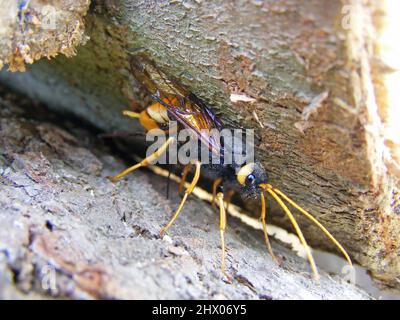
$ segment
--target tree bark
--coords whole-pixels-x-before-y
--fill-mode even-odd
[[[62,57],[33,65],[28,72],[16,74],[2,73],[1,78],[8,85],[43,101],[56,110],[74,113],[107,132],[115,130],[136,130],[135,124],[121,117],[119,112],[130,104],[144,108],[141,92],[133,84],[128,68],[129,56],[136,50],[143,50],[167,73],[177,78],[192,91],[207,102],[225,124],[239,127],[254,128],[260,140],[256,154],[270,173],[271,183],[287,193],[316,216],[342,243],[356,261],[370,270],[377,279],[392,287],[399,287],[400,261],[400,222],[399,207],[392,206],[399,188],[399,147],[397,139],[387,134],[392,112],[386,78],[395,71],[382,56],[380,38],[389,13],[381,1],[215,1],[211,2],[161,1],[108,1],[93,7],[85,22],[90,41],[78,50],[77,56],[71,59]],[[329,250],[334,249],[320,231],[299,217],[305,236],[313,246]],[[289,222],[272,206],[272,222],[289,229]],[[237,94],[252,101],[248,102],[234,100]],[[255,209],[258,204],[248,203],[248,209]]]

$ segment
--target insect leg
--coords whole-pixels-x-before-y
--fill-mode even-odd
[[[222,192],[219,192],[216,196],[219,205],[220,213],[220,227],[221,247],[221,270],[224,275],[229,279],[229,277],[225,272],[225,239],[224,237],[226,225],[226,213],[224,205],[223,194]]]
[[[161,229],[160,233],[161,237],[171,226],[177,218],[179,215],[188,197],[195,187],[196,186],[200,176],[200,171],[201,163],[198,161],[195,162],[196,167],[195,174],[193,179],[190,185],[186,190],[179,206],[169,223],[163,228]]]
[[[235,192],[233,189],[229,189],[227,193],[225,199],[226,206],[225,209],[228,213],[229,210],[229,207],[231,203],[231,200]]]
[[[220,176],[219,178],[215,179],[213,183],[212,192],[212,202],[211,202],[213,207],[215,208],[215,201],[218,187],[221,183],[222,182],[222,178]]]
[[[173,142],[175,138],[173,137],[169,137],[167,141],[163,144],[161,145],[159,149],[149,156],[144,159],[140,162],[133,166],[126,169],[122,171],[116,175],[108,178],[113,182],[115,182],[119,180],[131,172],[141,167],[149,165],[153,161],[155,160],[163,154],[167,149],[169,145]]]
[[[104,133],[96,135],[100,138],[106,139],[113,138],[119,138],[138,137],[145,137],[145,134],[142,132],[135,132],[117,131],[113,131],[115,132]]]
[[[191,169],[193,164],[192,163],[188,163],[184,168],[181,179],[179,185],[179,194],[182,195],[183,191],[183,187],[186,181],[187,176]]]
[[[269,239],[267,231],[266,216],[266,204],[265,197],[263,192],[262,191],[260,195],[261,199],[261,212],[260,219],[262,223],[265,241],[267,247],[270,254],[274,261],[278,264],[280,264],[279,260],[278,260],[273,251]]]
[[[123,110],[123,115],[133,118],[140,118],[140,113],[138,113],[128,110]]]
[[[310,249],[298,224],[293,215],[288,208],[279,197],[272,189],[271,187],[267,187],[265,190],[275,199],[282,208],[288,217],[296,231],[297,234],[306,251],[307,256],[310,263],[311,268],[314,274],[316,279],[319,279],[319,276],[315,262]]]

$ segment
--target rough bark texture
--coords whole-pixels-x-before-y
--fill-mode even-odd
[[[383,93],[385,88],[378,85],[389,68],[380,59],[374,36],[379,34],[379,20],[386,16],[379,1],[263,1],[216,1],[204,3],[181,1],[106,1],[94,8],[86,20],[87,32],[91,39],[72,60],[61,57],[49,62],[38,62],[26,73],[15,74],[3,73],[0,78],[10,86],[46,102],[52,108],[73,113],[84,118],[99,128],[107,131],[131,129],[135,125],[118,114],[132,100],[137,108],[141,103],[126,66],[130,52],[143,48],[167,72],[179,79],[218,112],[225,124],[255,128],[260,140],[256,153],[270,173],[272,184],[285,191],[299,203],[314,213],[348,250],[356,261],[366,267],[379,279],[391,286],[398,286],[399,267],[400,221],[399,210],[390,206],[397,189],[398,164],[394,152],[392,158],[387,156],[399,148],[386,140],[383,131],[387,106]],[[319,230],[301,220],[304,232],[312,245],[330,250],[333,248]],[[253,103],[233,103],[229,98],[233,92],[255,99]],[[289,222],[279,214],[273,214],[273,222],[288,228]],[[351,29],[343,29],[343,19],[351,19]],[[349,3],[352,9],[346,15],[342,9]],[[248,203],[250,209],[257,205]]]
[[[165,179],[145,171],[138,172],[126,181],[116,184],[109,182],[105,177],[124,167],[122,161],[110,155],[111,151],[91,132],[64,120],[63,129],[51,121],[37,104],[34,108],[29,101],[16,103],[10,94],[5,98],[2,92],[0,103],[0,207],[0,298],[78,298],[189,299],[193,298],[252,299],[311,299],[368,299],[368,295],[336,276],[332,277],[324,273],[320,283],[312,281],[306,261],[297,257],[289,250],[275,242],[273,244],[279,257],[284,258],[284,268],[278,267],[266,252],[261,236],[232,217],[227,232],[227,270],[234,280],[231,284],[225,282],[219,269],[220,259],[218,216],[211,206],[192,196],[181,218],[164,238],[159,237],[159,230],[167,221],[179,201],[176,184],[171,185],[171,201],[165,198]]]

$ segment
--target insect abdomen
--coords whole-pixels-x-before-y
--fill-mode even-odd
[[[139,120],[141,124],[144,128],[148,130],[155,129],[161,129],[166,127],[171,120],[168,115],[167,109],[160,102],[156,102],[141,112]]]

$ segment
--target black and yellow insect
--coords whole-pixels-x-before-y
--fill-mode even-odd
[[[225,248],[224,233],[226,225],[226,214],[224,204],[224,188],[228,197],[232,196],[232,189],[245,198],[249,197],[260,198],[261,206],[260,219],[262,223],[266,245],[273,259],[277,261],[270,244],[267,233],[266,214],[266,199],[264,193],[268,193],[280,205],[291,222],[301,242],[304,246],[314,275],[318,278],[318,272],[313,257],[301,230],[296,220],[285,202],[291,205],[320,228],[344,255],[350,265],[352,264],[349,256],[340,244],[319,221],[292,200],[281,191],[268,183],[268,174],[260,162],[256,160],[253,162],[240,165],[234,162],[225,164],[221,151],[224,147],[221,142],[204,132],[213,129],[222,130],[223,126],[211,110],[197,97],[157,68],[153,62],[141,55],[136,55],[130,62],[132,73],[136,79],[151,95],[155,102],[140,113],[129,111],[123,111],[124,115],[134,118],[138,118],[142,126],[148,130],[155,129],[168,130],[168,123],[173,120],[179,124],[177,130],[184,128],[191,130],[201,143],[207,147],[211,153],[222,158],[221,163],[217,165],[201,163],[198,159],[184,167],[180,187],[181,189],[191,168],[195,167],[194,177],[185,192],[179,206],[169,222],[161,231],[161,236],[170,228],[181,212],[187,199],[198,183],[201,172],[209,177],[214,178],[213,188],[213,203],[218,202],[220,214],[220,231],[222,252],[221,265],[222,271],[225,275]],[[159,149],[139,163],[109,178],[115,182],[119,180],[129,173],[141,167],[149,165],[164,153],[175,140],[171,135]]]

